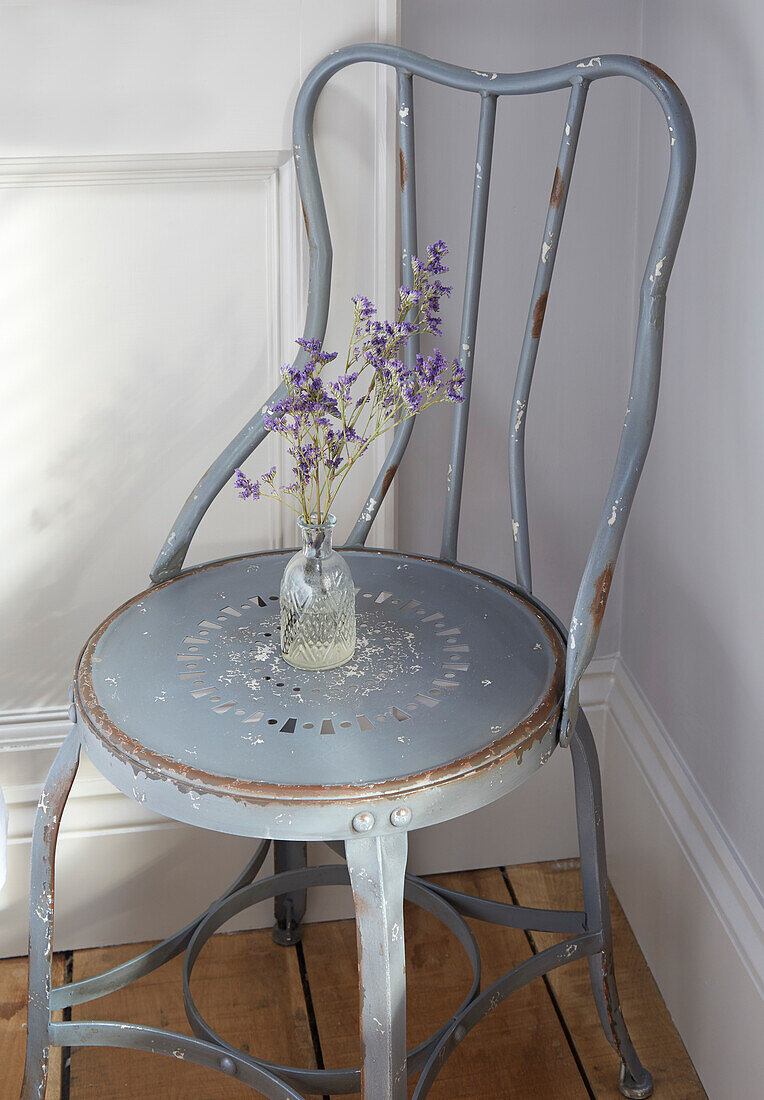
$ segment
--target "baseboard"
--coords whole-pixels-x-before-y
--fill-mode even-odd
[[[757,1093],[764,1074],[764,913],[761,894],[653,712],[621,660],[614,663],[611,687],[606,701],[607,723],[604,780],[609,876],[709,1096],[714,1100],[748,1100]]]

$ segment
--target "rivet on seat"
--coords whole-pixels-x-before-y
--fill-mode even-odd
[[[403,827],[409,824],[412,816],[411,811],[408,807],[404,806],[397,807],[391,812],[390,817],[391,824],[395,827]]]

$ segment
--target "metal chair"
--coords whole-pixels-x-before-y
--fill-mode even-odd
[[[44,1096],[49,1046],[103,1045],[155,1051],[218,1069],[274,1098],[362,1090],[367,1100],[406,1097],[406,1074],[421,1073],[413,1097],[425,1097],[450,1052],[491,1008],[528,981],[579,957],[588,957],[595,1003],[604,1029],[620,1059],[620,1089],[625,1097],[649,1097],[653,1080],[637,1057],[622,1016],[614,977],[598,760],[589,725],[579,708],[579,682],[595,648],[621,540],[652,432],[658,392],[665,297],[690,196],[695,160],[694,130],[687,105],[671,78],[644,60],[604,55],[522,75],[473,72],[386,45],[365,44],[338,50],[316,66],[301,88],[294,117],[294,154],[310,244],[310,283],[305,335],[323,338],[327,321],[332,252],[313,144],[313,114],[321,90],[333,74],[355,62],[378,62],[397,70],[400,151],[402,275],[405,282],[416,247],[413,76],[477,94],[481,103],[461,337],[467,400],[456,409],[441,559],[364,548],[367,535],[410,437],[412,420],[399,428],[346,549],[358,590],[359,636],[369,641],[346,667],[326,673],[302,672],[281,662],[276,643],[278,582],[289,550],[254,554],[182,570],[189,543],[209,504],[267,433],[258,412],[193,489],[161,551],[148,589],[114,612],[92,635],[78,660],[71,698],[72,729],[54,763],[39,803],[33,838],[27,1059],[23,1100]],[[569,632],[532,593],[524,466],[525,414],[588,89],[594,80],[627,75],[651,90],[666,116],[671,144],[669,178],[642,285],[631,392],[612,480],[580,586]],[[83,747],[99,770],[127,795],[178,821],[262,840],[249,866],[218,901],[177,935],[105,974],[51,990],[54,854],[59,821]],[[458,563],[457,539],[497,98],[567,88],[570,95],[518,369],[510,421],[509,463],[516,584]],[[193,1002],[189,981],[195,960],[208,937],[230,917],[263,898],[276,897],[277,939],[296,940],[308,887],[351,882],[359,931],[363,1067],[334,1072],[275,1066],[230,1046],[212,1030]],[[585,906],[582,912],[541,910],[473,898],[405,875],[408,831],[465,814],[509,792],[548,760],[558,744],[571,749]],[[403,896],[442,919],[459,939],[473,965],[474,981],[455,1017],[406,1055]],[[195,1037],[113,1022],[51,1022],[51,1011],[83,1003],[125,985],[183,951],[185,1006]],[[480,993],[480,958],[464,916],[520,928],[569,933],[569,938],[535,955]],[[323,841],[346,856],[346,864],[306,868],[307,840]],[[275,843],[275,876],[257,880],[270,841]],[[254,667],[249,659],[256,640],[265,658]]]

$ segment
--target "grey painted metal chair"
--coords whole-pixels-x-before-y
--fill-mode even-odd
[[[49,1046],[103,1045],[151,1050],[219,1069],[273,1098],[357,1091],[374,1100],[406,1097],[406,1073],[420,1073],[414,1097],[425,1097],[449,1053],[489,1010],[524,983],[572,960],[588,957],[596,1010],[621,1062],[620,1088],[627,1098],[651,1095],[652,1078],[639,1062],[621,1014],[613,972],[599,768],[591,732],[577,701],[580,677],[592,657],[625,525],[650,440],[658,394],[665,296],[690,195],[696,153],[691,115],[676,85],[654,65],[626,56],[597,56],[542,71],[512,75],[469,71],[386,45],[363,44],[334,52],[312,71],[299,94],[294,119],[294,153],[310,242],[310,286],[305,335],[322,339],[327,321],[332,253],[313,145],[313,116],[319,93],[333,74],[355,62],[377,62],[397,69],[401,174],[402,275],[405,281],[416,246],[413,76],[477,94],[481,102],[461,341],[469,398],[481,276],[497,97],[571,89],[510,414],[509,466],[517,584],[457,563],[457,540],[469,399],[456,412],[441,559],[437,560],[363,547],[410,435],[412,421],[399,428],[347,549],[358,591],[359,634],[372,640],[347,667],[327,673],[305,673],[281,663],[276,645],[278,581],[288,552],[260,553],[182,570],[189,543],[210,502],[266,434],[260,413],[249,422],[203,477],[184,506],[152,570],[153,587],[126,603],[95,631],[79,657],[71,697],[72,730],[55,760],[40,801],[34,833],[31,902],[29,1024],[24,1099],[43,1096]],[[612,481],[579,589],[569,633],[532,592],[524,470],[525,415],[587,93],[593,81],[627,75],[651,89],[667,118],[671,149],[667,186],[642,285],[631,392]],[[243,873],[208,911],[164,943],[103,975],[51,990],[53,867],[57,830],[82,748],[115,786],[159,813],[209,829],[263,839]],[[230,917],[263,898],[276,897],[277,933],[283,943],[296,940],[308,887],[349,882],[355,896],[360,948],[363,1068],[321,1072],[273,1065],[229,1046],[204,1020],[190,993],[191,968],[208,937]],[[405,875],[408,830],[458,817],[509,792],[548,760],[559,743],[570,748],[574,773],[585,909],[579,912],[539,910],[468,897]],[[455,1016],[406,1056],[403,896],[428,909],[457,935],[473,966],[474,980]],[[126,984],[184,951],[184,998],[194,1038],[141,1026],[107,1022],[51,1022],[51,1011],[87,1002]],[[568,933],[565,941],[540,952],[481,992],[479,955],[464,916],[522,928]],[[305,843],[322,840],[346,856],[347,864],[306,868]],[[276,875],[256,880],[270,842],[275,842]],[[265,660],[250,663],[256,642]]]

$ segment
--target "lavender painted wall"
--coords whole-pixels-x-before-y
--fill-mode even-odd
[[[760,622],[764,606],[762,481],[764,477],[764,384],[761,256],[764,244],[764,213],[761,199],[764,159],[760,138],[764,125],[764,8],[755,0],[730,0],[724,6],[707,0],[675,0],[671,5],[645,0],[644,53],[676,78],[693,109],[698,137],[698,167],[694,195],[668,299],[662,395],[651,457],[638,495],[625,546],[625,595],[621,650],[626,661],[754,881],[764,888],[764,676],[761,669]],[[661,123],[645,97],[641,126],[639,192],[640,232],[655,218],[666,145]]]
[[[590,93],[528,414],[527,459],[535,592],[563,617],[569,616],[609,479],[625,407],[631,363],[635,297],[634,245],[635,173],[639,99],[637,89],[620,80],[594,87]],[[475,375],[459,550],[461,559],[512,577],[512,543],[506,462],[511,395],[568,96],[558,92],[532,98],[504,99],[499,103],[483,290],[475,359]],[[467,6],[454,0],[411,0],[403,6],[402,44],[458,64],[506,71],[532,69],[599,52],[637,52],[641,24],[638,4],[597,0],[563,16],[557,0],[542,0],[534,5],[478,0]],[[478,111],[478,98],[416,82],[415,106],[420,245],[442,235],[452,248],[452,278],[457,299],[463,284]],[[450,421],[446,410],[435,410],[417,424],[399,482],[399,545],[422,552],[439,550]],[[600,653],[617,652],[621,574],[619,568],[603,626]],[[456,352],[459,320],[456,300],[444,328],[443,349]]]
[[[656,432],[628,530],[600,640],[599,654],[620,652],[730,844],[730,854],[760,887],[764,884],[763,733],[764,695],[757,630],[764,599],[760,552],[764,537],[761,485],[764,469],[761,268],[764,215],[761,199],[764,84],[761,62],[764,10],[756,0],[686,0],[574,4],[441,0],[403,0],[403,45],[480,69],[523,70],[607,51],[647,56],[675,77],[695,113],[699,150],[695,192],[668,299],[663,381]],[[614,457],[631,360],[637,290],[665,179],[667,152],[663,121],[650,94],[623,81],[595,87],[590,94],[528,415],[528,472],[535,591],[562,616],[569,614]],[[475,361],[476,385],[468,449],[460,557],[512,576],[512,554],[505,464],[510,396],[562,120],[563,98],[558,95],[500,103],[483,298]],[[456,290],[462,282],[478,104],[454,93],[418,86],[416,119],[421,242],[443,235],[452,246]],[[439,548],[449,420],[440,410],[418,424],[398,483],[400,546],[428,552]],[[452,313],[441,345],[455,349],[459,318]]]

